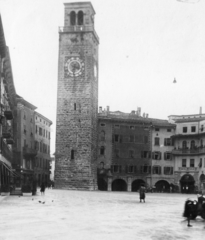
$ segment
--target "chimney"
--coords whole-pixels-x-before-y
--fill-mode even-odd
[[[102,113],[102,107],[99,107],[99,113]]]
[[[107,112],[109,112],[109,106],[107,106]]]
[[[202,114],[202,107],[200,107],[199,115],[200,114]]]

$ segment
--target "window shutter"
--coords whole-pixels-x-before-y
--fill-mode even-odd
[[[173,167],[171,167],[171,175],[173,175]]]
[[[123,172],[122,171],[122,167],[123,166],[119,165],[119,173]]]
[[[168,145],[167,144],[167,141],[165,137],[164,139],[164,146]]]
[[[152,159],[154,159],[154,154],[156,153],[152,152]]]
[[[164,160],[167,160],[167,157],[165,156],[167,156],[165,151],[164,153]]]
[[[161,167],[159,165],[159,175],[161,175]]]
[[[143,166],[140,166],[140,172],[143,173]]]
[[[134,166],[134,173],[137,173],[137,166]]]
[[[159,152],[159,160],[161,160],[161,152]]]

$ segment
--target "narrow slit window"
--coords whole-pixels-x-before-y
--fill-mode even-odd
[[[71,153],[71,160],[74,160],[75,156],[74,150],[72,148]]]

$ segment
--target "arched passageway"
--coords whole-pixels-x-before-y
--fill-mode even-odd
[[[163,180],[158,180],[160,181],[157,181],[155,185],[156,189],[155,191],[158,192],[170,192],[170,185],[167,181]]]
[[[145,181],[144,181],[141,179],[136,179],[138,180],[134,180],[132,183],[132,192],[137,192],[139,189],[141,185],[145,185]]]
[[[112,191],[127,191],[127,183],[122,179],[117,179],[113,181],[112,184]]]
[[[107,182],[103,179],[105,178],[98,178],[98,190],[105,191],[107,191]]]
[[[192,175],[188,174],[184,174],[186,175],[183,175],[180,181],[181,187],[181,192],[184,193],[194,193],[195,191],[195,181]]]

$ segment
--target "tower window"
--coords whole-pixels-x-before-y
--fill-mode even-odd
[[[84,12],[80,11],[78,13],[78,25],[83,25],[83,13]]]
[[[106,147],[102,146],[100,148],[100,155],[104,155],[105,153],[105,148]]]
[[[76,25],[76,14],[73,10],[70,14],[70,23],[72,26]]]
[[[74,157],[75,153],[74,155],[74,150],[71,150],[71,160],[74,160],[75,155]]]
[[[76,103],[74,103],[74,110],[76,110]]]

